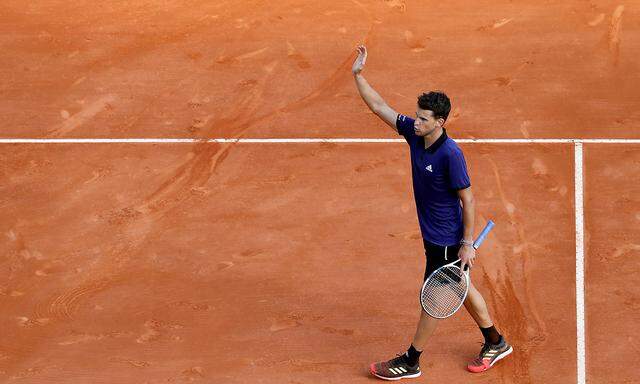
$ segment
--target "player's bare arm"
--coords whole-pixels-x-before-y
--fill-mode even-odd
[[[473,266],[475,255],[475,250],[473,246],[474,215],[475,209],[475,203],[471,187],[466,188],[458,191],[458,195],[462,203],[463,219],[463,226],[464,230],[463,235],[463,244],[460,248],[458,257],[461,259],[461,267],[464,270],[465,265]]]
[[[359,93],[369,108],[380,118],[397,132],[396,122],[397,112],[388,106],[388,105],[383,99],[369,84],[362,74],[367,56],[366,46],[360,45],[357,48],[358,55],[352,66],[352,70]]]

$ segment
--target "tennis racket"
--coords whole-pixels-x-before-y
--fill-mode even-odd
[[[439,319],[443,319],[452,316],[461,306],[466,298],[468,292],[470,280],[469,273],[469,267],[466,265],[464,271],[457,265],[460,261],[459,257],[457,260],[441,267],[434,271],[426,280],[421,290],[421,304],[425,312],[432,317]],[[474,249],[478,248],[495,225],[490,219],[487,224],[473,244]]]

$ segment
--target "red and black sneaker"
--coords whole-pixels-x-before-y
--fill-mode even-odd
[[[485,343],[482,348],[478,356],[468,364],[467,368],[470,372],[477,373],[484,372],[490,368],[498,361],[504,358],[513,352],[513,348],[506,341],[502,336],[500,344],[491,344]]]
[[[419,367],[419,363],[416,363],[415,366],[411,366],[406,363],[405,356],[404,354],[388,361],[380,362],[371,364],[370,370],[373,375],[384,380],[399,380],[403,378],[415,378],[420,376],[421,372]]]

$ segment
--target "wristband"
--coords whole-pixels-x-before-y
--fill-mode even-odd
[[[472,246],[473,244],[473,242],[471,241],[462,239],[460,242],[461,245]]]

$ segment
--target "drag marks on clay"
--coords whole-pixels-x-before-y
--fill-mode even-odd
[[[197,61],[201,59],[203,55],[199,52],[188,52],[184,54],[192,61]]]
[[[497,20],[489,24],[481,26],[477,28],[477,31],[485,31],[494,30],[502,27],[508,24],[512,21],[513,21],[513,18],[505,18]]]
[[[529,120],[524,120],[526,121],[522,121],[519,128],[524,138],[529,139],[530,137],[529,127],[531,126],[531,121]]]
[[[335,151],[338,147],[338,144],[329,142],[323,142],[318,145],[314,147],[311,151],[295,153],[287,157],[290,159],[298,159],[317,158],[326,159],[330,158]]]
[[[192,134],[196,134],[200,133],[201,129],[206,127],[212,120],[214,116],[215,115],[207,115],[205,116],[200,118],[196,118],[192,119],[192,123],[186,128],[187,131]]]
[[[304,70],[311,68],[311,65],[306,57],[299,52],[297,50],[288,40],[287,42],[287,55],[290,59],[294,61],[299,68]]]
[[[261,122],[278,115],[281,113],[288,113],[305,107],[322,97],[334,97],[336,89],[339,89],[341,84],[346,83],[350,80],[350,68],[354,57],[354,53],[350,53],[338,66],[335,71],[331,74],[314,89],[304,96],[297,100],[290,102],[282,107],[257,118],[251,125]],[[287,41],[287,52],[290,59],[294,60],[300,69],[305,69],[311,66],[307,59],[298,52],[291,42]],[[369,8],[356,0],[351,1],[359,6],[369,17],[372,21],[362,41],[366,44],[373,31],[375,25],[381,23],[381,21],[374,19]],[[271,73],[273,71],[266,68],[267,72]],[[275,63],[270,64],[275,66]]]
[[[297,359],[293,358],[276,362],[277,363],[272,364],[276,366],[283,365],[288,369],[298,372],[312,372],[323,373],[328,371],[326,370],[336,371],[334,370],[343,371],[353,371],[361,368],[361,363],[349,361],[344,362],[328,361],[319,361],[304,359]]]
[[[215,307],[206,302],[195,302],[187,300],[182,300],[173,302],[167,304],[167,308],[178,308],[182,311],[186,310],[190,310],[196,312],[205,312],[215,310]]]
[[[361,164],[357,166],[354,170],[354,171],[358,173],[362,173],[378,169],[385,166],[388,162],[383,160],[379,160],[377,161],[369,162],[365,164]]]
[[[290,314],[286,316],[288,317],[278,319],[274,318],[269,318],[271,325],[268,329],[272,332],[277,332],[288,329],[295,328],[302,325],[302,321],[303,319],[301,315],[295,314]]]
[[[622,17],[624,9],[624,5],[618,5],[612,14],[607,36],[609,51],[614,61],[614,65],[617,65],[619,59],[620,51],[620,33]]]
[[[47,369],[54,368],[54,367],[37,366],[35,367],[30,367],[22,370],[15,374],[10,377],[11,380],[15,380],[24,379],[30,378],[36,376],[41,376],[43,372],[47,370]]]
[[[630,243],[632,244],[626,244],[615,248],[614,252],[612,254],[604,253],[599,254],[599,261],[605,263],[612,261],[620,261],[620,258],[624,256],[624,259],[631,260],[636,260],[640,254],[640,244]]]
[[[383,0],[386,5],[391,8],[395,10],[397,10],[403,13],[406,12],[406,1],[404,0]]]
[[[145,215],[156,214],[161,217],[181,203],[196,195],[208,194],[208,190],[205,185],[220,164],[226,157],[233,143],[214,144],[208,143],[198,143],[194,149],[193,157],[178,167],[171,177],[167,179],[153,192],[146,197],[142,203],[128,209],[134,212],[139,212]]]
[[[184,201],[203,191],[207,194],[206,184],[229,153],[235,142],[219,143],[210,143],[205,142],[196,144],[185,162],[181,165],[154,191],[145,198],[142,203],[132,208],[145,214],[156,213],[161,216]],[[227,115],[212,119],[200,127],[204,130],[203,135],[208,137],[214,134],[219,127],[224,127],[230,132],[226,133],[233,138],[239,138],[252,126],[277,112],[272,112],[258,117],[254,117],[263,101],[266,83],[273,73],[268,73],[263,80],[255,80],[251,79],[241,84],[244,89],[241,100],[233,100],[229,103],[234,107],[227,109]]]
[[[74,84],[73,82],[72,87],[77,85],[85,81],[86,80],[86,76],[83,76],[74,81]]]
[[[492,79],[496,84],[498,86],[504,87],[508,86],[512,83],[512,79],[508,77],[498,77],[493,79]]]
[[[234,263],[230,261],[221,261],[223,262],[219,262],[216,267],[217,271],[223,271],[228,269],[234,266]]]
[[[153,319],[145,322],[144,326],[145,330],[136,340],[136,343],[143,344],[157,341],[164,337],[169,332],[173,330],[179,330],[184,328],[184,326],[177,324],[171,324]],[[180,337],[175,335],[169,339],[175,341],[181,341]]]
[[[263,69],[266,73],[271,74],[273,73],[279,62],[276,60],[274,60],[263,66]]]
[[[218,262],[212,265],[210,264],[197,268],[194,273],[197,275],[206,276],[210,276],[214,273],[227,273],[232,268],[239,268],[258,260],[264,260],[264,258],[269,256],[263,251],[261,250],[249,251],[244,251],[239,254],[234,254],[230,257],[235,261],[227,260]],[[280,206],[287,205],[284,203],[280,204],[276,203],[276,207],[272,210],[277,212]],[[209,310],[214,307],[208,307]],[[257,256],[265,256],[261,258]]]
[[[6,236],[11,243],[13,243],[13,249],[14,247],[13,255],[20,257],[15,260],[14,266],[12,269],[12,273],[19,267],[18,264],[22,265],[21,260],[28,261],[30,260],[35,261],[40,261],[45,260],[45,258],[40,251],[28,247],[21,233],[20,233],[12,229],[6,233]]]
[[[420,40],[415,37],[413,33],[409,30],[405,30],[404,35],[404,40],[406,45],[410,48],[412,52],[421,52],[425,50],[426,46]],[[427,37],[426,39],[428,40],[431,38]]]
[[[148,321],[144,324],[146,331],[137,338],[136,341],[138,343],[146,343],[154,341],[160,338],[161,334],[159,330],[159,323],[152,321]]]
[[[490,81],[494,82],[497,86],[502,87],[507,87],[511,88],[512,83],[516,79],[518,74],[524,69],[528,66],[534,63],[531,61],[525,61],[515,68],[515,70],[510,74],[503,76],[491,79]]]
[[[77,70],[81,73],[95,73],[112,69],[115,64],[125,61],[131,61],[149,54],[156,50],[175,45],[199,33],[205,33],[215,23],[219,15],[203,16],[195,22],[181,23],[178,28],[158,29],[152,32],[148,31],[141,33],[125,35],[117,40],[121,45],[111,47],[111,49],[105,49],[101,47],[101,56],[93,59]],[[88,38],[88,42],[92,41]]]
[[[515,373],[508,373],[503,371],[503,375],[525,378],[525,382],[530,383],[531,372],[529,370],[529,364],[531,357],[531,349],[543,343],[547,336],[545,323],[540,317],[536,302],[533,298],[531,282],[525,272],[517,279],[511,278],[515,273],[509,263],[505,263],[506,273],[499,270],[494,283],[484,270],[485,277],[484,281],[488,284],[494,298],[496,299],[498,307],[510,309],[499,313],[500,321],[508,325],[508,337],[513,340],[513,344],[518,346],[519,358],[514,360]],[[530,248],[531,244],[526,237],[525,232],[520,220],[517,216],[515,206],[507,198],[502,183],[498,167],[492,158],[488,158],[493,170],[499,197],[506,211],[511,225],[516,228],[517,238],[517,243],[521,245],[517,258],[521,260],[521,271],[527,271],[531,260]],[[518,292],[524,292],[526,297],[521,301],[518,296]],[[522,287],[515,287],[513,282],[522,281]],[[524,317],[531,321],[523,322]],[[527,305],[522,304],[523,300]]]
[[[131,207],[125,207],[118,210],[108,212],[105,214],[99,215],[100,218],[106,220],[108,224],[115,225],[122,225],[131,222],[142,216],[142,212],[138,211]]]
[[[129,338],[133,337],[133,333],[127,332],[121,332],[117,331],[106,333],[94,334],[84,333],[80,333],[72,331],[70,336],[69,336],[63,341],[58,342],[57,344],[63,346],[96,342],[101,341],[106,339]]]
[[[353,54],[349,54],[345,59],[328,78],[321,82],[319,86],[306,95],[299,99],[290,103],[270,114],[269,117],[275,115],[279,112],[291,112],[305,107],[323,96],[332,97],[335,91],[342,83],[346,83],[350,76],[350,72],[346,70],[351,67],[352,58]]]
[[[531,260],[530,247],[531,242],[527,240],[523,226],[519,224],[521,221],[516,215],[515,205],[507,200],[502,183],[498,167],[493,159],[488,156],[488,160],[491,164],[496,182],[496,187],[501,201],[508,215],[509,221],[517,230],[519,244],[524,245],[521,258],[522,262],[522,270],[526,271]],[[530,304],[529,307],[533,318],[538,329],[538,334],[546,334],[545,326],[539,314],[535,305],[535,300],[533,300],[531,285],[525,273],[523,277],[527,298],[526,302]]]
[[[147,367],[151,365],[149,362],[145,361],[126,358],[118,357],[110,357],[108,361],[110,362],[127,364],[134,367],[139,368],[143,368]]]
[[[206,190],[205,185],[235,143],[199,143],[194,146],[191,154],[181,166],[154,191],[149,194],[141,203],[118,210],[107,219],[110,223],[121,227],[125,242],[123,246],[116,245],[109,252],[107,272],[103,272],[102,276],[121,276],[125,265],[143,251],[147,236],[153,229],[154,223],[184,201],[195,196],[194,191],[200,196],[200,191]],[[345,70],[350,64],[351,57],[347,57],[341,65],[320,87],[301,99],[284,107],[257,118],[252,117],[261,104],[266,78],[250,87],[239,102],[232,102],[233,108],[229,110],[229,115],[212,121],[209,125],[209,131],[221,126],[230,129],[233,137],[239,137],[252,125],[281,111],[290,111],[304,106],[321,95],[323,91],[332,89],[335,84],[346,79],[348,74]],[[103,277],[58,294],[39,306],[35,318],[51,318],[57,320],[69,320],[80,307],[81,303],[92,296],[111,287],[117,282],[112,278]],[[159,336],[159,329],[150,324],[145,333],[138,338],[138,342],[146,342]],[[271,325],[274,330],[284,329],[297,322],[290,319],[283,322],[276,321]],[[97,106],[103,103],[92,103]],[[204,132],[207,136],[212,132]]]
[[[590,27],[594,27],[600,24],[604,21],[605,17],[605,13],[601,13],[597,15],[594,18],[588,22],[588,24]]]
[[[44,263],[41,268],[37,269],[34,274],[41,277],[48,276],[61,272],[65,270],[65,263],[60,260],[52,260]]]
[[[81,184],[86,185],[87,185],[103,179],[110,176],[113,172],[113,168],[109,166],[105,166],[107,167],[97,167],[99,168],[92,171],[92,176]]]
[[[355,334],[355,331],[352,329],[341,329],[330,327],[323,327],[319,329],[324,333],[333,334],[344,336],[351,336]]]
[[[223,54],[219,56],[214,61],[219,64],[229,64],[235,62],[237,62],[248,59],[253,58],[267,51],[270,47],[264,47],[253,51],[231,56],[226,56]]]
[[[269,317],[270,324],[269,331],[274,332],[278,332],[295,328],[306,325],[311,326],[323,333],[334,335],[347,336],[352,336],[360,333],[353,329],[345,328],[337,328],[329,326],[321,326],[315,323],[325,318],[322,316],[314,316],[306,317],[298,313],[290,313],[285,316],[278,318]]]
[[[203,368],[199,366],[195,366],[184,370],[181,373],[183,380],[190,381],[201,379],[205,377],[205,372]]]
[[[80,112],[68,117],[62,124],[47,133],[46,137],[53,137],[51,138],[61,137],[75,130],[88,122],[101,112],[113,108],[112,104],[119,98],[113,94],[109,94],[102,97],[85,107]]]
[[[10,364],[21,358],[29,356],[33,354],[33,349],[29,346],[12,338],[5,338],[4,342],[11,343],[13,342],[13,344],[4,344],[0,345],[0,363],[0,367],[4,368],[8,366],[3,364]],[[0,370],[0,374],[7,373]]]
[[[18,297],[23,296],[26,294],[22,291],[6,288],[8,287],[0,287],[0,296]]]
[[[417,240],[421,238],[422,237],[420,232],[416,230],[412,230],[410,231],[401,232],[395,233],[389,233],[388,236],[394,238],[401,238],[405,240]],[[408,206],[406,209],[408,212]],[[405,210],[402,211],[405,212]]]
[[[549,173],[549,169],[542,159],[538,158],[534,158],[531,164],[532,173],[534,178],[541,182],[545,189],[552,192],[558,193],[560,196],[565,197],[568,192],[568,187],[565,185],[559,184],[557,180]]]
[[[265,251],[261,249],[250,249],[248,250],[242,251],[239,256],[243,258],[252,258],[259,255],[265,254]]]
[[[532,383],[531,377],[530,366],[532,348],[536,347],[544,341],[546,334],[536,334],[535,331],[528,326],[528,322],[522,320],[527,318],[527,314],[517,295],[518,288],[514,287],[513,283],[514,279],[510,278],[511,271],[506,272],[506,277],[499,271],[497,279],[493,279],[488,275],[486,270],[483,270],[483,279],[487,286],[491,294],[490,295],[495,301],[495,307],[500,308],[505,308],[509,309],[496,314],[498,324],[504,324],[502,329],[511,344],[516,348],[517,358],[505,360],[508,363],[501,367],[498,372],[503,379],[517,377],[519,383],[528,384]]]
[[[39,305],[36,309],[36,317],[41,318],[51,318],[57,320],[69,320],[73,319],[73,314],[80,308],[81,300],[85,300],[90,297],[113,286],[116,281],[109,279],[98,279],[100,280],[90,281],[70,290],[54,295],[51,299],[44,303]]]
[[[531,164],[532,171],[535,176],[547,175],[548,173],[548,168],[542,159],[535,157],[537,158],[534,158]]]
[[[50,260],[38,250],[28,246],[21,233],[11,229],[5,234],[9,241],[9,247],[14,249],[8,253],[7,258],[10,264],[9,272],[7,277],[7,281],[11,281],[15,278],[16,274],[21,272],[32,273],[39,277],[45,277],[65,270],[65,264],[60,260]],[[2,292],[12,297],[24,296],[24,292],[13,290],[8,292]]]
[[[20,316],[16,317],[16,319],[18,326],[23,327],[43,326],[50,323],[51,319],[49,318],[38,318],[34,319],[23,316]]]

